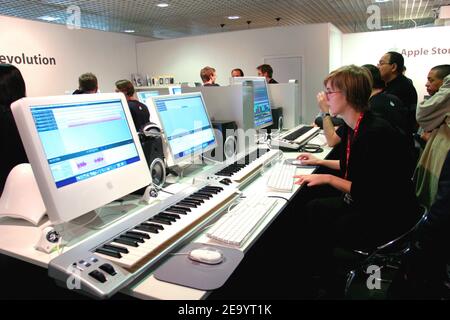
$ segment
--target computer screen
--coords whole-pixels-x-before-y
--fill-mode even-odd
[[[152,97],[157,96],[159,95],[159,91],[155,90],[151,90],[153,91],[138,91],[137,94],[138,100],[142,103],[146,105],[148,105],[147,101]]]
[[[187,160],[192,161],[193,157],[201,154],[216,147],[217,145],[213,128],[201,93],[196,91],[196,93],[182,94],[174,96],[165,96],[153,97],[150,107],[151,118],[156,120],[163,129],[163,135],[166,141],[166,148],[165,153],[169,166],[174,165]]]
[[[28,157],[34,173],[50,219],[54,223],[69,221],[150,184],[151,180],[147,164],[138,138],[133,127],[133,121],[123,94],[98,94],[94,95],[84,95],[36,98],[24,98],[12,105],[12,110]]]
[[[245,87],[251,87],[251,95],[248,97],[253,105],[252,115],[253,117],[253,129],[261,129],[269,126],[273,124],[273,121],[271,107],[266,80],[264,77],[234,77],[230,79],[230,84],[241,84]],[[244,101],[244,108],[247,108],[247,102],[249,101]],[[248,110],[244,110],[244,114],[245,112]]]
[[[182,92],[181,86],[173,86],[169,87],[169,92],[172,96],[173,95],[181,94]]]

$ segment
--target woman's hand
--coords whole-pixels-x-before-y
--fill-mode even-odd
[[[301,153],[297,158],[297,160],[300,160],[302,165],[312,165],[312,166],[316,165],[320,165],[320,159],[316,158],[316,157],[309,153]]]
[[[321,111],[321,112],[325,113],[329,113],[329,107],[330,109],[328,102],[325,92],[322,91],[317,94],[317,99],[318,105]]]
[[[310,175],[302,175],[294,176],[295,179],[299,179],[295,182],[295,184],[300,185],[305,184],[309,187],[318,186],[326,184],[329,184],[331,179],[330,175],[326,174],[314,174]]]

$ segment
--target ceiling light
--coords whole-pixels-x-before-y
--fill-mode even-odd
[[[388,29],[394,27],[391,25],[385,25],[387,26],[382,26],[383,29]]]
[[[228,16],[228,19],[231,20],[236,20],[240,18],[239,16]]]
[[[59,17],[43,16],[41,17],[38,18],[38,19],[50,22],[60,20],[60,18]]]
[[[136,31],[134,30],[124,30],[125,33],[133,33]]]
[[[389,2],[392,0],[375,0],[376,3],[382,3]]]
[[[160,3],[156,5],[159,7],[162,8],[168,7],[170,5],[166,3]]]

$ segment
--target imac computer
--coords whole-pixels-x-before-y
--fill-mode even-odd
[[[169,89],[169,93],[170,95],[174,95],[181,94],[182,92],[181,86],[170,86]]]
[[[159,91],[155,90],[151,90],[153,91],[139,91],[136,93],[139,101],[144,104],[147,105],[148,105],[150,98],[155,96],[159,96]]]
[[[243,109],[244,129],[262,129],[272,125],[273,123],[271,106],[265,77],[235,77],[231,79],[231,84],[242,84],[243,88]]]
[[[73,220],[150,184],[151,178],[147,163],[134,127],[132,118],[124,95],[116,93],[30,98],[24,98],[14,103],[11,107],[17,126],[47,211],[50,221],[55,225]]]
[[[165,140],[164,152],[169,168],[184,162],[192,163],[195,157],[215,148],[217,145],[214,132],[201,92],[184,94],[153,97],[149,105],[151,117],[162,129],[162,134]]]

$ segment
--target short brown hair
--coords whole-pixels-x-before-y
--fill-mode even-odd
[[[332,87],[341,91],[345,96],[348,103],[356,110],[362,112],[368,110],[368,104],[372,89],[372,78],[369,71],[365,68],[354,65],[348,65],[340,68],[332,72],[325,78],[324,83],[326,87],[329,81]]]
[[[214,68],[208,66],[201,69],[200,76],[203,82],[206,82],[210,80],[210,79],[216,71]]]
[[[134,87],[131,81],[127,80],[120,80],[115,83],[115,84],[118,90],[126,95],[126,96],[131,97],[134,95],[135,91]]]
[[[82,74],[79,78],[79,89],[83,92],[89,92],[94,91],[98,89],[98,84],[97,77],[92,73],[84,73],[86,74]]]
[[[268,77],[271,78],[272,78],[273,74],[273,69],[270,65],[266,64],[263,64],[259,66],[258,65],[257,70],[260,70],[263,74],[266,73],[267,73]]]

